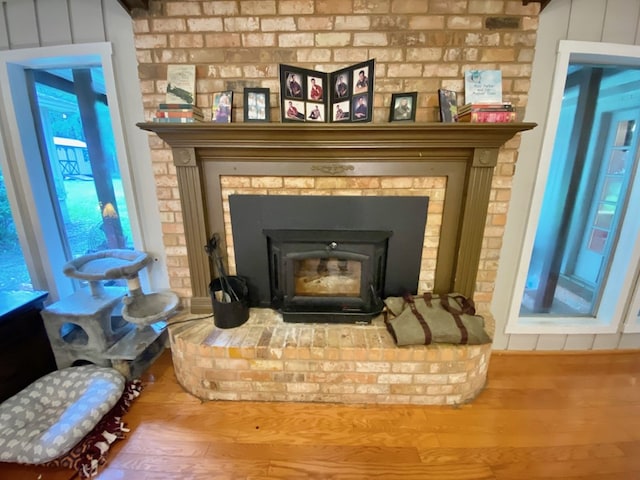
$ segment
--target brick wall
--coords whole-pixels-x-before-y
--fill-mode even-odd
[[[438,121],[437,89],[442,87],[463,93],[463,71],[469,68],[501,69],[503,73],[503,98],[517,105],[521,117],[526,105],[536,38],[539,4],[523,6],[521,0],[330,0],[192,1],[151,1],[149,11],[136,10],[133,19],[140,78],[146,115],[150,120],[158,103],[164,101],[166,65],[176,63],[195,64],[197,68],[197,104],[209,109],[214,92],[234,90],[234,121],[241,121],[243,87],[266,87],[271,89],[272,121],[280,119],[278,67],[281,63],[328,72],[369,59],[375,59],[374,123],[387,123],[391,93],[418,91],[416,122]],[[171,288],[185,298],[191,295],[177,181],[170,148],[152,134],[150,140]],[[488,305],[491,300],[508,206],[519,141],[517,136],[501,150],[495,174],[477,283],[475,301]]]

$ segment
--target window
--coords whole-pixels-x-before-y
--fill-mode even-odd
[[[0,277],[0,291],[33,290],[32,284],[17,233],[10,206],[4,177],[0,167],[0,268],[3,273]]]
[[[640,260],[640,220],[633,210],[640,199],[640,181],[637,175],[640,113],[640,48],[633,46],[616,46],[583,42],[561,41],[550,109],[532,206],[532,213],[525,248],[516,287],[521,294],[512,304],[512,320],[507,327],[507,333],[598,333],[615,332],[624,319],[637,282],[636,273]]]
[[[10,172],[16,196],[10,199],[14,211],[21,208],[19,219],[25,234],[15,246],[21,246],[28,260],[27,266],[35,288],[48,291],[52,302],[71,293],[80,285],[62,274],[64,264],[75,257],[107,248],[134,248],[136,234],[140,239],[140,232],[132,206],[133,193],[115,90],[110,44],[101,43],[0,51],[0,92],[8,120],[6,127],[7,133],[0,142],[7,154],[7,161],[1,166]]]

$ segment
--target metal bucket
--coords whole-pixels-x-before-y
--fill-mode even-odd
[[[209,286],[213,309],[214,319],[215,326],[225,329],[238,327],[246,322],[249,317],[248,287],[245,279],[237,276],[226,276],[224,282],[219,278],[213,279]],[[234,292],[238,299],[232,299],[223,287],[227,282]]]

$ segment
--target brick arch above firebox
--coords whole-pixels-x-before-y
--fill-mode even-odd
[[[382,175],[389,176],[424,175],[445,176],[449,178],[443,215],[442,236],[437,259],[435,292],[456,291],[471,297],[474,292],[494,169],[500,147],[518,133],[535,128],[535,123],[473,124],[454,123],[338,125],[238,124],[173,124],[139,123],[141,129],[153,132],[172,147],[182,205],[192,290],[191,311],[195,313],[212,311],[208,287],[211,277],[209,262],[203,247],[212,233],[224,229],[221,212],[220,187],[217,176],[231,172],[244,175],[272,175],[275,169],[302,176],[359,176]]]

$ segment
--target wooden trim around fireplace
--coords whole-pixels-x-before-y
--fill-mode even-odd
[[[182,206],[192,289],[191,309],[193,313],[210,312],[212,308],[208,287],[212,275],[204,246],[212,233],[223,231],[219,176],[225,174],[248,175],[278,175],[278,170],[287,175],[318,176],[402,176],[415,175],[448,177],[434,287],[436,294],[454,291],[473,297],[483,238],[494,168],[497,162],[499,148],[516,134],[534,128],[536,123],[472,124],[467,123],[298,125],[280,124],[231,124],[197,123],[192,124],[138,123],[139,128],[156,134],[172,148]]]

